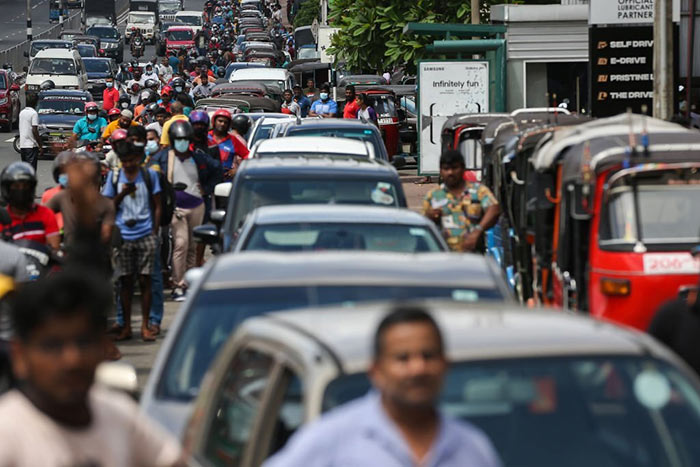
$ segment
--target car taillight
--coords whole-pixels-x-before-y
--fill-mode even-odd
[[[631,289],[631,285],[629,280],[625,279],[601,278],[600,283],[600,288],[601,292],[605,295],[612,296],[626,296],[630,294]]]

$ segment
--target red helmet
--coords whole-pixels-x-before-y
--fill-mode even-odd
[[[98,110],[98,107],[96,103],[94,102],[86,102],[85,107],[84,109],[86,113],[91,110]]]
[[[163,87],[161,91],[161,96],[165,95],[166,94],[171,94],[173,90],[170,86],[167,85]]]
[[[222,108],[220,108],[213,113],[212,117],[212,121],[216,119],[218,117],[224,117],[228,119],[230,121],[232,120],[232,116],[229,110]]]
[[[132,27],[131,30],[132,32],[136,32],[138,29],[136,27]]]
[[[140,90],[140,86],[139,83],[133,83],[131,87],[131,90],[134,92],[138,92]]]
[[[127,131],[123,129],[117,129],[112,132],[110,139],[110,144],[114,144],[119,141],[124,140],[127,138]]]
[[[108,116],[120,115],[121,111],[119,108],[114,107],[108,111]]]

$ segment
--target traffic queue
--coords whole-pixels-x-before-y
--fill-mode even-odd
[[[131,13],[124,39],[115,24],[95,22],[52,43],[36,41],[24,83],[26,106],[19,114],[15,147],[21,158],[1,171],[0,248],[20,247],[0,266],[1,292],[0,346],[0,414],[30,418],[43,413],[55,424],[38,439],[54,452],[33,451],[8,421],[0,423],[0,434],[16,441],[0,450],[0,465],[54,465],[53,456],[72,463],[122,460],[113,465],[268,465],[673,466],[700,466],[700,359],[688,346],[676,346],[675,329],[700,330],[661,310],[671,304],[689,316],[698,309],[700,222],[700,131],[633,113],[599,120],[563,108],[521,109],[511,113],[455,114],[442,127],[439,184],[426,190],[421,206],[410,208],[402,177],[416,158],[416,88],[409,77],[370,75],[321,62],[297,33],[285,27],[283,6],[266,0],[207,0],[202,11],[177,11],[171,21],[141,21],[152,13]],[[122,359],[123,342],[137,338],[162,344],[142,390],[135,370]],[[111,405],[133,415],[112,427],[134,426],[135,437],[96,435],[111,419],[90,416]],[[42,194],[37,192],[39,159],[51,159],[56,185]],[[82,57],[75,45],[97,36],[96,57]],[[163,321],[168,288],[171,301],[182,302],[171,324]],[[137,397],[141,411],[116,396],[111,403],[105,388]],[[8,91],[19,92],[16,76],[0,70]],[[148,40],[161,56],[140,62]],[[133,61],[119,63],[127,37]],[[53,363],[32,357],[34,341]],[[137,448],[127,456],[115,452],[119,443]]]

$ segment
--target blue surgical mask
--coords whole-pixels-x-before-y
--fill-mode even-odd
[[[106,82],[105,84],[107,88],[112,88],[113,86],[113,82]]]
[[[65,174],[60,174],[58,177],[58,183],[64,188],[66,188],[68,183],[68,174],[63,173]]]
[[[329,94],[324,92],[321,92],[320,95],[320,99],[325,101],[326,100],[329,98]]]
[[[92,114],[88,113],[87,115],[87,119],[91,121],[93,121],[97,119],[97,115],[96,114]]]
[[[183,109],[183,113],[185,116],[189,116],[192,111],[192,108],[188,106],[185,106]]]
[[[182,153],[184,153],[188,151],[189,147],[189,140],[178,139],[174,141],[174,148],[177,152]]]
[[[154,140],[150,140],[146,142],[145,151],[148,156],[155,154],[158,151],[159,147],[158,141]]]

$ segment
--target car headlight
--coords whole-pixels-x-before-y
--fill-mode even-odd
[[[27,85],[26,88],[27,91],[38,91],[40,87],[40,85]]]
[[[4,97],[6,98],[0,98],[0,105],[4,105],[8,103],[8,98]]]

